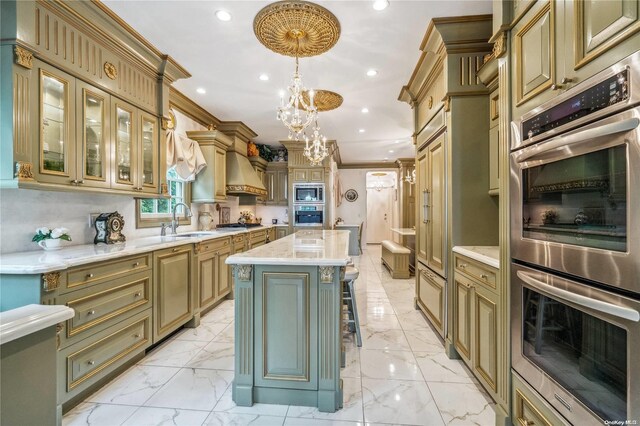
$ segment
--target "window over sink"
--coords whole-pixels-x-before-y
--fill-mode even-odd
[[[171,221],[172,212],[175,205],[182,202],[188,204],[190,201],[190,183],[182,180],[177,174],[173,168],[167,170],[167,183],[170,199],[166,198],[153,199],[153,198],[136,200],[136,228],[160,227],[162,223],[166,223]],[[190,218],[187,217],[183,207],[179,206],[177,212],[180,225],[186,225],[190,223]]]

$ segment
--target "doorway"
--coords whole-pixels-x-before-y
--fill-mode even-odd
[[[367,203],[367,233],[366,244],[379,244],[384,240],[392,240],[391,227],[397,227],[397,205],[398,201],[397,192],[397,173],[394,171],[378,171],[374,172],[367,172],[366,177]]]

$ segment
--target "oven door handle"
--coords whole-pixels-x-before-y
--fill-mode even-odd
[[[553,286],[543,282],[531,276],[527,273],[523,271],[517,271],[517,276],[526,283],[538,290],[545,292],[569,302],[571,302],[584,307],[593,309],[606,314],[635,322],[640,321],[640,313],[633,309],[612,304],[570,292]]]
[[[640,124],[639,118],[631,118],[622,121],[608,124],[564,136],[559,136],[531,149],[516,155],[516,162],[521,163],[533,159],[539,155],[555,149],[563,147],[567,148],[573,145],[577,145],[595,138],[625,132],[637,128]]]

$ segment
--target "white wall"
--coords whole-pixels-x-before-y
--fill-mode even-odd
[[[368,170],[364,169],[339,169],[339,177],[343,194],[350,189],[355,189],[358,194],[358,198],[354,202],[350,202],[343,198],[341,205],[336,208],[334,220],[341,217],[346,224],[352,224],[357,225],[364,221],[362,241],[363,247],[366,241],[366,233],[367,229],[366,218],[366,174]]]

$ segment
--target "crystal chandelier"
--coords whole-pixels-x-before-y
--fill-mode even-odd
[[[414,185],[416,182],[416,170],[414,169],[410,174],[408,170],[404,178],[404,180],[410,184],[410,185]]]
[[[295,58],[295,71],[289,87],[288,85],[289,98],[287,103],[284,102],[284,92],[280,93],[280,106],[277,113],[277,119],[283,123],[289,130],[289,139],[294,139],[298,141],[309,124],[314,121],[317,116],[317,109],[314,104],[314,94],[313,90],[308,90],[309,100],[308,105],[303,98],[303,92],[307,91],[302,81],[302,77],[299,73],[299,61],[298,57],[299,45],[299,40],[304,34],[298,31],[291,31],[292,36],[296,37],[297,47]]]
[[[318,166],[329,154],[326,144],[326,137],[320,133],[320,128],[316,119],[313,130],[311,143],[309,139],[305,134],[305,146],[303,154],[309,161],[312,166]]]

